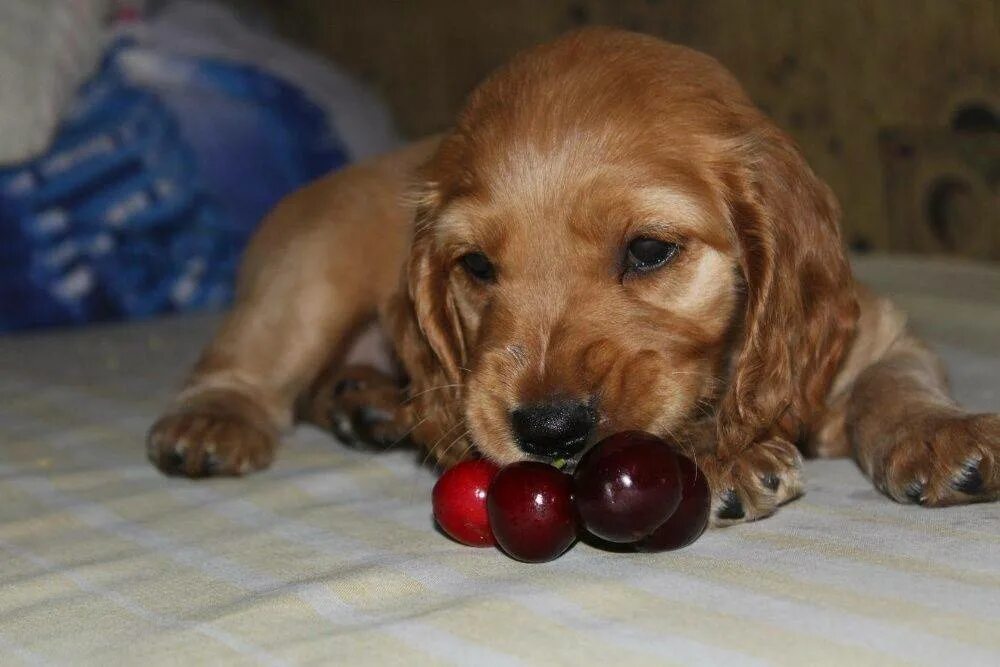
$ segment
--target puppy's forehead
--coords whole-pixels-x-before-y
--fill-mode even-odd
[[[474,169],[474,188],[445,207],[439,219],[438,232],[442,237],[493,248],[503,247],[510,242],[587,241],[600,245],[635,230],[678,236],[699,236],[715,245],[725,243],[719,222],[724,216],[723,207],[708,185],[692,169],[690,164],[679,161],[654,161],[620,150],[612,151],[579,137],[546,145],[514,139],[502,150],[495,149],[486,160],[481,155]]]
[[[602,150],[598,142],[589,137],[571,135],[560,140],[551,139],[544,142],[514,136],[480,159],[474,167],[481,194],[486,203],[495,206],[517,206],[538,210],[560,205],[565,206],[567,197],[575,196],[582,185],[591,184],[616,166],[619,170],[625,165],[614,165],[606,150]]]

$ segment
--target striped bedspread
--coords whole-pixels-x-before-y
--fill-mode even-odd
[[[144,461],[143,433],[211,330],[214,318],[185,318],[0,341],[0,665],[37,664],[536,664],[873,665],[913,664],[1000,665],[1000,504],[933,510],[896,505],[880,497],[849,461],[808,462],[806,495],[767,521],[710,532],[689,549],[663,555],[610,555],[580,544],[561,559],[545,565],[522,565],[490,549],[476,550],[453,544],[432,529],[429,504],[433,477],[408,450],[372,455],[346,449],[321,432],[303,428],[288,442],[272,470],[246,479],[193,482],[161,477]],[[1000,271],[980,266],[883,258],[857,260],[859,274],[896,297],[949,363],[959,397],[977,409],[1000,409]]]

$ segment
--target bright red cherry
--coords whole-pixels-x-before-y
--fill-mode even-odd
[[[699,538],[707,527],[710,512],[711,496],[706,478],[692,461],[686,457],[679,456],[678,460],[682,485],[681,500],[673,515],[647,537],[637,542],[635,546],[638,551],[651,552],[679,549],[692,543]]]
[[[508,555],[525,562],[542,562],[554,559],[568,549],[576,539],[576,524],[573,510],[572,478],[554,467],[541,462],[521,461],[504,467],[495,477],[489,491],[487,505],[491,527],[497,543]]]
[[[495,542],[490,526],[487,510],[487,492],[499,469],[495,464],[486,460],[481,459],[460,462],[449,469],[439,478],[434,487],[432,495],[433,514],[438,524],[450,537],[463,544],[478,547],[492,546]]]
[[[574,473],[574,490],[577,510],[583,524],[589,532],[606,541],[617,543],[632,543],[648,535],[670,517],[681,501],[680,471],[675,453],[666,442],[650,434],[638,431],[626,431],[612,435],[596,444],[583,456]]]

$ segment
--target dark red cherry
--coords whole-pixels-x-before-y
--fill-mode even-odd
[[[489,524],[487,509],[487,492],[499,469],[497,465],[487,460],[472,460],[458,463],[446,471],[435,484],[432,495],[433,514],[438,524],[445,533],[462,544],[479,547],[490,546],[495,543]]]
[[[572,477],[551,466],[540,462],[522,461],[506,466],[498,472],[488,492],[487,505],[490,524],[497,543],[508,555],[525,562],[544,562],[558,557],[572,545],[576,538],[576,530],[572,494]]]
[[[577,511],[583,524],[590,533],[606,541],[618,543],[634,542],[648,535],[670,517],[681,501],[680,473],[676,454],[666,442],[650,434],[638,431],[626,431],[612,435],[598,443],[583,456],[574,473],[574,492]]]
[[[682,487],[680,504],[669,519],[656,529],[647,537],[637,542],[635,546],[638,551],[653,552],[679,549],[692,543],[700,537],[707,527],[710,512],[711,496],[706,478],[692,461],[686,457],[678,456]]]

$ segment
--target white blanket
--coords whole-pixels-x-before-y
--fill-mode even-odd
[[[303,427],[286,446],[272,470],[243,480],[190,481],[160,477],[144,460],[143,434],[217,320],[201,317],[0,340],[0,664],[476,664],[622,664],[787,665],[1000,664],[1000,504],[933,510],[897,505],[878,495],[850,461],[809,461],[807,495],[766,521],[711,532],[685,551],[654,555],[609,554],[579,544],[558,561],[541,565],[522,565],[491,549],[471,549],[450,542],[432,529],[429,507],[433,473],[417,466],[412,451],[369,455],[345,448],[323,433]],[[898,298],[950,364],[959,396],[976,408],[1000,410],[1000,271],[982,266],[901,259],[859,260],[859,274]]]

